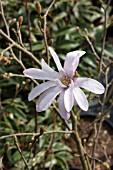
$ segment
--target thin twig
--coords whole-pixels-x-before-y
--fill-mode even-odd
[[[15,45],[13,44],[10,45],[5,49],[1,52],[1,55],[0,60],[2,60],[4,53],[9,50]]]
[[[3,6],[2,5],[2,1],[0,0],[0,9],[3,21],[6,28],[7,34],[10,38],[10,34],[9,27],[6,20],[4,13]],[[10,51],[12,55],[13,54],[14,56],[14,53],[11,47]],[[10,46],[10,43],[9,44]],[[13,44],[13,43],[12,42],[12,44]]]
[[[105,90],[104,94],[103,99],[101,102],[101,114],[104,115],[100,121],[99,123],[99,127],[97,131],[97,133],[95,137],[96,141],[95,139],[93,147],[92,157],[96,157],[95,156],[96,149],[98,145],[98,141],[99,139],[100,133],[102,126],[102,124],[105,119],[106,114],[105,116],[104,113],[104,106],[106,101],[106,97],[108,90],[108,76],[109,68],[107,68],[105,74],[105,81],[106,85],[105,86]],[[95,160],[93,160],[92,163],[92,169],[95,170]]]
[[[27,22],[29,34],[29,40],[30,52],[33,53],[32,48],[32,42],[31,33],[30,24],[31,26],[30,21],[30,14],[28,6],[28,0],[26,0],[26,10],[27,18]]]
[[[105,72],[105,91],[103,96],[103,100],[101,102],[101,114],[103,114],[104,107],[106,100],[106,98],[109,86],[108,82],[108,78],[109,68],[107,68]]]
[[[88,43],[89,44],[92,51],[97,59],[100,60],[100,58],[96,51],[94,46],[90,39],[89,40],[88,34],[88,30],[86,29],[85,28],[84,33],[81,33],[81,31],[79,27],[77,27],[77,30],[80,36],[85,38]]]
[[[86,155],[92,160],[94,160],[102,164],[103,164],[103,160],[102,162],[100,159],[93,157],[88,154]]]
[[[104,53],[105,44],[107,32],[107,18],[108,12],[108,8],[110,4],[111,0],[108,0],[106,8],[103,7],[104,11],[105,18],[104,21],[104,31],[102,43],[101,54],[100,62],[99,73],[98,77],[99,77],[102,70],[103,59]]]
[[[78,133],[78,130],[77,123],[78,125],[77,120],[77,116],[76,118],[73,112],[71,112],[72,116],[71,115],[72,119],[72,124],[74,132],[73,135],[74,138],[77,146],[78,152],[80,154],[80,158],[82,165],[83,170],[88,170],[89,168],[88,167],[88,163],[86,157],[86,155],[84,151],[80,137]]]
[[[47,36],[46,32],[47,30],[47,16],[49,12],[56,0],[53,0],[52,2],[46,11],[46,12],[43,17],[44,21],[44,25],[43,30],[44,39],[46,50],[47,57],[48,63],[49,65],[49,59],[50,61],[49,56],[49,52],[48,47]]]
[[[7,33],[10,38],[10,36],[9,27],[6,20],[4,13],[3,6],[2,5],[2,1],[0,0],[0,9],[3,21],[6,28]]]
[[[17,148],[21,156],[24,163],[28,170],[30,170],[29,165],[26,160],[22,152],[18,143],[17,137],[15,135],[14,137],[14,141]]]
[[[22,37],[20,27],[20,25],[18,21],[16,22],[17,30],[17,34],[18,42],[21,46],[25,48],[23,42],[22,41]]]
[[[6,139],[7,138],[11,138],[15,136],[21,136],[19,137],[26,136],[32,136],[36,137],[41,133],[16,133],[18,134],[13,134],[2,136],[1,135],[0,140]],[[58,130],[54,131],[48,131],[43,133],[43,135],[56,133],[67,134],[71,134],[75,131],[61,131],[63,130],[57,131]]]
[[[41,64],[39,60],[30,52],[17,43],[14,41],[6,34],[0,29],[0,34],[11,43],[14,44],[15,47],[19,49],[19,50],[23,52],[29,56],[40,66],[41,66]]]
[[[96,50],[92,42],[88,36],[88,30],[86,29],[85,28],[84,33],[81,33],[81,31],[79,27],[77,27],[77,30],[81,37],[84,37],[88,43],[93,53],[97,59],[99,61],[100,61],[100,57],[96,51]],[[105,63],[102,63],[104,67],[106,67]]]
[[[35,115],[35,133],[37,133],[38,127],[38,112],[36,110]],[[36,155],[36,141],[34,144],[34,158]]]
[[[99,61],[100,59],[100,58],[95,49],[92,42],[91,42],[89,38],[86,34],[84,35],[83,35],[90,46],[95,56]]]
[[[51,149],[52,152],[50,164],[49,170],[52,170],[53,165],[52,162],[53,157],[54,153],[52,150],[53,142],[54,144],[55,134],[52,134],[50,144],[48,148],[49,153]],[[53,117],[54,122],[52,123],[54,123],[53,130],[55,130],[56,122],[56,112],[55,114],[54,112]]]

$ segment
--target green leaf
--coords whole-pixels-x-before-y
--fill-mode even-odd
[[[59,33],[59,31],[55,33],[55,36],[60,37],[58,36],[63,36],[67,34],[70,34],[76,31],[76,27],[65,27],[61,29]]]
[[[113,58],[113,49],[108,46],[106,48],[105,46],[104,53],[104,54],[108,56]],[[98,46],[98,47],[95,48],[100,52],[101,52],[101,47]]]
[[[56,155],[58,156],[55,156],[56,159],[58,164],[62,169],[63,170],[69,170],[69,168],[68,164],[65,159],[66,158]]]

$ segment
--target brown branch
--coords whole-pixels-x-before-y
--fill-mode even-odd
[[[108,76],[109,68],[107,68],[105,74],[105,90],[104,94],[103,99],[101,102],[101,115],[105,115],[100,119],[99,126],[99,127],[96,134],[95,138],[96,140],[94,142],[93,148],[92,157],[95,157],[95,153],[98,145],[98,142],[101,130],[103,121],[105,120],[105,116],[106,116],[104,113],[104,106],[106,101],[106,97],[108,90],[109,85],[108,82]],[[95,170],[95,160],[93,160],[92,163],[92,169]]]
[[[85,34],[84,36],[86,40],[90,46],[95,56],[99,61],[100,59],[100,58],[97,53],[93,45],[93,44],[87,35]]]
[[[40,66],[41,66],[41,64],[39,60],[30,52],[28,51],[20,45],[14,41],[6,34],[0,29],[0,34],[11,43],[14,44],[15,47],[29,56]]]
[[[10,36],[9,27],[6,20],[4,13],[3,6],[2,5],[2,1],[0,0],[0,9],[3,21],[6,28],[7,34],[10,38]]]
[[[30,24],[31,26],[30,21],[30,14],[28,6],[28,0],[26,0],[26,7],[27,21],[28,28],[29,36],[29,40],[30,52],[33,53],[32,48],[32,40],[31,35]]]
[[[80,156],[80,158],[82,165],[83,170],[89,170],[88,162],[90,161],[87,161],[86,155],[84,151],[84,148],[83,148],[81,140],[79,135],[78,132],[77,123],[78,125],[77,120],[77,115],[76,118],[73,112],[71,112],[72,116],[71,114],[72,121],[73,131],[74,129],[73,137],[75,140],[77,146],[78,152]]]
[[[20,136],[20,137],[25,136],[32,136],[36,137],[41,133],[16,133],[18,134],[13,134],[2,136],[1,135],[0,140],[6,139],[7,138],[11,138],[15,136],[17,137]],[[58,130],[54,131],[48,131],[43,133],[43,135],[56,133],[67,134],[71,134],[75,131],[61,131],[63,130],[57,131]]]
[[[48,63],[49,65],[49,59],[50,61],[49,54],[48,45],[46,32],[47,30],[47,16],[49,12],[56,0],[53,0],[52,3],[51,3],[43,17],[44,21],[44,25],[43,30],[44,39],[46,50],[47,57]]]
[[[35,133],[37,133],[38,127],[38,113],[39,112],[35,111]],[[36,141],[34,144],[34,158],[36,155]]]
[[[6,28],[7,35],[10,37],[10,34],[9,27],[6,20],[4,13],[3,6],[2,5],[2,1],[0,0],[0,9],[3,21]],[[15,55],[11,47],[10,50],[11,54]],[[10,43],[9,44],[10,46]]]
[[[103,7],[104,11],[105,18],[104,21],[104,31],[102,43],[101,54],[100,62],[99,75],[97,76],[99,76],[102,70],[103,59],[105,44],[107,32],[107,18],[108,12],[108,8],[110,4],[111,0],[108,0],[106,8]]]
[[[26,160],[22,152],[18,143],[17,137],[15,136],[14,135],[14,140],[16,147],[18,150],[21,156],[24,163],[28,170],[30,170],[29,165]]]
[[[2,60],[4,53],[9,50],[15,45],[13,44],[10,45],[5,49],[1,52],[0,60]]]

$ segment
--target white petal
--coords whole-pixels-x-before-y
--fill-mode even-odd
[[[63,91],[60,95],[60,96],[58,100],[59,110],[61,116],[64,120],[68,120],[70,117],[70,113],[66,111],[64,104],[64,93]]]
[[[75,87],[73,91],[74,96],[77,103],[82,110],[87,111],[88,109],[88,102],[86,97],[84,93],[79,87]]]
[[[54,60],[54,62],[55,62],[59,72],[64,72],[64,70],[61,65],[59,58],[55,51],[50,47],[48,47],[49,50]]]
[[[27,69],[23,71],[24,75],[30,78],[38,79],[43,80],[53,80],[58,77],[51,72],[44,71],[40,69],[30,68],[28,69]]]
[[[44,60],[43,58],[41,61],[42,70],[52,72],[50,71],[54,71]]]
[[[61,92],[61,88],[55,87],[51,88],[50,89],[46,91],[46,95],[44,95],[43,99],[41,96],[41,100],[39,99],[40,102],[38,104],[38,109],[42,111],[47,110],[45,109],[49,109],[48,108],[54,100],[59,93]]]
[[[40,112],[43,111],[39,109],[39,105],[41,101],[41,99],[42,101],[44,97],[45,99],[45,97],[48,93],[50,89],[47,90],[41,94],[39,98],[38,99],[38,103],[37,101],[36,108],[37,112]]]
[[[78,104],[77,103],[74,97],[74,106]]]
[[[73,85],[71,84],[69,88],[65,90],[64,95],[64,104],[67,111],[68,112],[70,112],[74,104],[74,100],[73,91]]]
[[[76,85],[90,91],[96,94],[100,94],[104,93],[105,90],[103,85],[99,82],[93,79],[89,78],[76,78],[75,81],[75,85]]]
[[[75,71],[79,63],[79,61],[80,57],[86,53],[85,51],[75,51],[67,53],[64,65],[64,69],[67,74],[69,77],[73,77]]]
[[[52,72],[52,74],[53,74],[58,77],[60,78],[60,74],[52,69],[44,60],[43,58],[41,64],[42,65],[42,69],[43,71]]]
[[[56,86],[56,84],[54,82],[50,81],[46,82],[45,82],[35,87],[30,93],[28,97],[29,102],[30,101],[34,99],[35,97],[39,95],[46,90],[51,87]]]

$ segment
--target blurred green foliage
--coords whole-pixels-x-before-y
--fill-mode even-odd
[[[90,77],[97,76],[98,72],[98,66],[96,58],[92,51],[90,46],[84,37],[79,34],[77,27],[79,27],[81,34],[85,34],[84,29],[88,29],[88,37],[93,44],[98,54],[100,56],[103,33],[104,12],[99,1],[79,0],[58,0],[54,5],[48,15],[47,20],[47,34],[48,42],[51,46],[51,40],[54,41],[52,45],[58,53],[62,63],[65,58],[65,54],[70,51],[81,49],[87,52],[85,56],[81,60],[78,71],[81,76],[86,76]],[[23,70],[19,64],[12,58],[9,51],[4,53],[4,59],[0,63],[0,136],[8,134],[24,132],[35,132],[36,130],[35,118],[36,114],[35,107],[36,100],[28,103],[28,95],[32,88],[35,86],[33,82],[23,76]],[[37,141],[35,158],[34,159],[33,151],[30,147],[30,143],[34,143],[32,137],[18,137],[20,147],[25,157],[29,162],[30,166],[34,166],[36,170],[50,167],[51,163],[54,169],[55,165],[60,166],[63,170],[67,170],[69,169],[67,161],[72,157],[70,148],[63,143],[62,135],[54,134],[54,141],[51,149],[49,153],[46,152],[50,143],[52,137],[48,135],[44,135]],[[17,21],[21,15],[23,17],[23,23],[21,26],[22,41],[26,48],[30,51],[29,40],[29,34],[27,20],[26,6],[24,1],[20,0],[2,0],[6,19],[10,26],[11,38],[17,41],[17,37],[13,30],[16,29],[16,24],[10,24],[12,19],[16,18]],[[38,25],[38,21],[40,21],[43,27],[43,22],[37,13],[35,6],[36,0],[29,0],[28,6],[30,15],[30,26],[31,33],[33,53],[40,61],[43,57],[46,61],[46,54],[43,36]],[[3,156],[3,163],[4,169],[13,170],[18,169],[23,169],[24,165],[20,155],[15,146],[13,139],[9,139],[0,141],[0,155]],[[52,108],[43,113],[38,113],[37,120],[38,118],[38,133],[43,124],[46,130],[52,130],[55,128],[56,130],[65,129],[65,127],[58,115]],[[104,51],[106,56],[113,57],[113,50],[109,35],[108,33],[107,38],[107,43]],[[22,60],[26,67],[38,67],[35,62],[31,61],[30,57],[22,53]],[[51,0],[39,0],[42,7],[42,14],[43,16],[51,2]],[[107,19],[107,26],[108,28],[112,26],[112,6],[110,6],[108,10],[109,17]],[[8,44],[4,38],[0,36],[0,52],[8,46]],[[0,17],[0,28],[6,32],[4,24]],[[9,141],[9,147],[6,153],[4,149],[4,144]],[[19,57],[19,51],[14,47],[15,54]],[[53,61],[51,60],[52,67],[55,67]],[[103,6],[106,6],[105,1]]]

